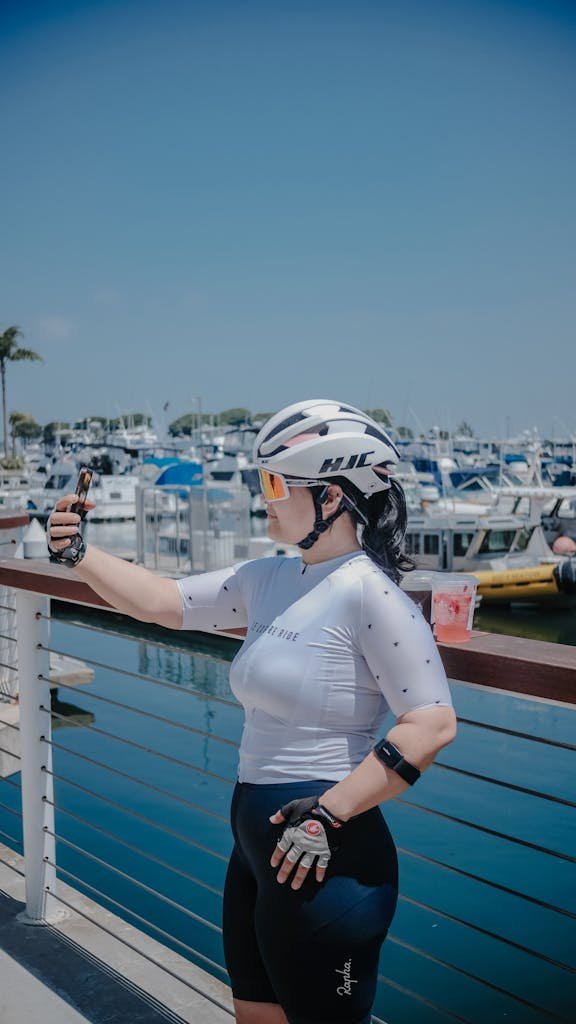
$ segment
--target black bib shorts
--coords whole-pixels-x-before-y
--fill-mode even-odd
[[[395,912],[398,889],[398,865],[394,841],[378,807],[357,816],[345,828],[341,848],[332,856],[323,883],[317,884],[314,866],[299,891],[291,890],[291,877],[282,885],[276,880],[279,867],[271,868],[270,859],[283,827],[271,824],[267,818],[291,799],[320,794],[335,783],[322,781],[265,785],[237,783],[232,800],[231,819],[235,842],[226,877],[223,915],[225,956],[234,996],[239,1000],[279,1003],[291,1024],[368,1024],[375,994],[380,950]]]

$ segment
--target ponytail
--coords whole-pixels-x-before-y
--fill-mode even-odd
[[[390,490],[376,493],[366,500],[366,513],[369,522],[364,527],[361,539],[362,546],[369,556],[395,583],[399,583],[402,573],[413,570],[415,566],[413,560],[405,553],[404,542],[407,525],[407,510],[403,489],[397,481],[390,479]]]
[[[340,484],[345,493],[351,497],[360,515],[351,512],[352,517],[362,528],[360,542],[365,552],[397,585],[403,573],[413,570],[416,566],[404,549],[404,542],[407,525],[407,512],[404,492],[400,484],[394,478],[390,479],[390,488],[375,494],[368,498],[361,494],[346,478],[336,478],[334,482]]]

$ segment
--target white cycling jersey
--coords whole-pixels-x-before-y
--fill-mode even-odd
[[[183,608],[183,629],[228,629],[247,627],[247,635],[230,668],[230,685],[245,710],[246,717],[240,749],[239,781],[264,784],[319,779],[339,782],[363,760],[381,734],[382,723],[389,709],[396,717],[415,708],[453,705],[446,677],[430,627],[413,601],[382,572],[361,550],[316,564],[305,564],[300,557],[268,557],[242,563],[223,570],[178,579]]]

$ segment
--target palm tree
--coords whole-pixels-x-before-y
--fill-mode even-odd
[[[42,361],[42,357],[30,349],[23,348],[18,346],[18,338],[23,336],[22,331],[16,326],[10,326],[0,336],[0,370],[2,389],[4,444],[4,453],[8,458],[8,435],[6,393],[6,365],[8,361],[20,361],[24,360],[35,361]]]
[[[28,415],[17,411],[10,412],[9,419],[12,437],[12,457],[14,458],[16,454],[15,450],[16,438],[18,432],[18,428],[29,419],[32,419]]]

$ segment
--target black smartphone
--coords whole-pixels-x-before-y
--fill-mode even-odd
[[[90,485],[93,475],[93,471],[83,466],[80,471],[75,491],[78,496],[78,501],[73,503],[70,507],[69,511],[79,514],[83,521],[87,513],[84,507]]]

